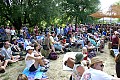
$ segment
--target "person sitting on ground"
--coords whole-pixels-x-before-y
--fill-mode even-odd
[[[95,48],[96,47],[92,45],[90,41],[87,41],[87,45],[86,45],[88,53],[88,58],[90,58],[90,59],[96,56]]]
[[[7,67],[8,61],[6,60],[4,60],[4,55],[3,57],[0,53],[0,73],[4,73],[5,71],[6,65]]]
[[[63,45],[66,49],[69,45],[70,44],[66,42],[66,37],[64,37],[60,39],[61,41],[60,40],[62,47]]]
[[[4,56],[4,59],[9,61],[7,62],[9,63],[13,63],[18,61],[20,57],[19,55],[14,56],[13,57],[12,52],[9,41],[6,41],[4,44],[4,45],[1,51],[1,55]]]
[[[17,78],[17,80],[28,80],[27,76],[23,74],[19,74]]]
[[[85,56],[83,62],[85,66],[89,67],[90,62],[91,62],[90,58],[88,58],[88,55],[87,48],[85,47],[82,48],[82,53],[86,55],[86,58]]]
[[[18,46],[17,39],[16,37],[13,37],[12,42],[11,50],[14,52],[18,52],[21,51],[20,47]]]
[[[54,53],[55,51],[55,49],[61,50],[62,53],[64,53],[62,46],[60,43],[61,42],[56,42],[53,37],[54,37],[55,33],[53,32],[51,32],[51,34],[50,39],[49,37],[51,47]]]
[[[30,40],[30,37],[27,37],[24,42],[24,50],[25,50],[27,46],[31,46],[32,44]]]
[[[84,40],[79,36],[81,35],[77,36],[77,39],[75,43],[76,43],[76,47],[79,48],[85,47],[84,46]]]
[[[37,54],[36,55],[36,57],[40,57],[38,56],[42,57],[42,60],[46,66],[49,62],[47,59],[45,59],[44,55],[43,57],[40,51],[41,45],[37,43],[35,44],[34,45],[34,49],[33,53]]]
[[[112,37],[112,49],[118,49],[119,39],[119,32],[115,31],[114,30],[114,35]]]
[[[48,33],[45,35],[45,37],[43,45],[43,49],[45,50],[49,50],[49,52],[51,52],[51,48],[49,47],[51,47],[49,42],[51,41],[49,40],[51,35],[52,34]]]
[[[70,78],[70,80],[80,80],[80,79],[82,75],[85,70],[84,65],[81,63],[85,56],[86,55],[84,55],[80,52],[81,53],[77,53],[75,56],[75,63],[73,68],[73,72]]]
[[[120,78],[116,78],[112,76],[107,74],[108,73],[103,72],[103,68],[104,68],[103,62],[100,58],[96,57],[93,57],[91,60],[90,68],[84,72],[80,80],[120,80]]]
[[[39,67],[40,66],[44,67],[45,66],[42,60],[43,57],[41,56],[37,56],[38,54],[33,53],[33,51],[34,47],[28,46],[26,48],[27,53],[25,59],[26,64],[26,68],[28,68],[30,72],[36,71]],[[45,69],[44,68],[44,70],[45,70]]]
[[[54,45],[55,43],[53,36],[49,33],[48,32],[49,40],[50,47],[54,53],[55,51],[56,53]],[[53,33],[53,35],[54,35],[54,34]]]
[[[88,55],[87,48],[85,47],[82,48],[82,53],[87,55],[86,56],[84,59],[84,60],[88,60]]]

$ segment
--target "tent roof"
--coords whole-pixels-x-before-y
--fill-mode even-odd
[[[90,16],[98,18],[108,17],[111,18],[120,18],[120,5],[112,5],[112,7],[111,5],[107,11],[103,13],[102,11],[98,11],[90,15]]]
[[[99,11],[97,12],[96,12],[90,15],[90,16],[98,18],[102,18],[106,16],[106,15]]]

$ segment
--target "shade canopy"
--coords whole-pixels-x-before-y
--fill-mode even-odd
[[[108,10],[107,10],[103,13],[102,11],[98,11],[90,15],[91,16],[97,18],[102,18],[106,17],[111,18],[120,18],[120,5],[113,5],[111,6],[110,6]]]
[[[106,15],[101,12],[101,11],[97,11],[99,12],[96,12],[90,15],[91,16],[97,18],[102,18],[106,16]]]

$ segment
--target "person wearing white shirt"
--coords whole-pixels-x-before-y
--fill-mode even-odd
[[[34,47],[28,46],[26,48],[27,53],[25,57],[26,68],[28,68],[30,72],[36,71],[40,65],[41,66],[42,66],[43,68],[44,64],[42,60],[43,57],[38,55],[39,54],[34,53],[33,51]]]
[[[5,42],[0,54],[3,56],[4,56],[4,60],[7,60],[9,64],[10,63],[13,63],[18,61],[20,57],[19,55],[13,56],[12,53],[10,45],[11,44],[7,41]]]
[[[8,26],[5,30],[7,34],[8,39],[10,42],[11,36],[11,31],[9,27]]]
[[[120,80],[120,78],[116,78],[112,76],[107,74],[108,73],[103,72],[103,66],[104,68],[103,61],[99,58],[95,57],[94,56],[91,60],[90,68],[84,72],[80,80]]]
[[[16,33],[14,27],[12,27],[11,32],[11,42],[12,40],[12,39]]]
[[[24,51],[28,45],[32,45],[31,44],[30,38],[27,38],[24,43]]]

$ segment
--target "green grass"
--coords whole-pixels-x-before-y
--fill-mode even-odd
[[[1,73],[0,76],[0,80],[16,80],[18,75],[22,73],[22,72],[25,67],[25,61],[23,60],[24,61],[20,61],[12,64],[7,67],[5,73]]]

